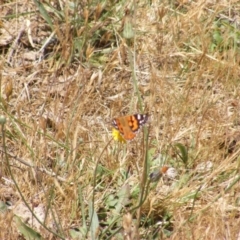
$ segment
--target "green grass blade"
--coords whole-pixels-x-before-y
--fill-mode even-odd
[[[42,3],[36,0],[34,0],[34,2],[39,10],[41,14],[41,15],[44,19],[49,25],[53,30],[53,24],[51,19],[47,11]]]

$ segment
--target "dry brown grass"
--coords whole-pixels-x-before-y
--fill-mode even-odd
[[[7,121],[4,126],[6,150],[9,154],[4,154],[4,143],[1,137],[1,174],[0,195],[3,207],[6,202],[11,203],[12,208],[0,214],[0,239],[20,239],[20,228],[22,224],[13,214],[20,216],[24,222],[41,234],[44,239],[70,239],[76,233],[80,239],[137,239],[240,239],[239,137],[240,133],[239,117],[240,105],[240,5],[239,1],[152,1],[152,5],[141,0],[135,5],[109,1],[106,5],[81,2],[75,11],[65,2],[62,7],[57,1],[50,7],[45,6],[49,15],[40,11],[33,2],[6,2],[0,5],[1,19],[0,39],[1,59],[1,101],[0,108]],[[150,113],[149,134],[147,149],[141,134],[127,145],[111,141],[111,118],[127,114],[141,112]],[[163,178],[156,182],[144,181],[144,168],[149,174],[163,165],[168,165],[177,170],[178,176],[174,180]],[[134,25],[135,38],[128,40],[123,38],[122,32],[127,22]],[[32,210],[40,211],[44,217],[40,217],[39,212],[35,213],[48,229],[32,221],[30,209],[24,207],[26,201]],[[142,183],[148,186],[148,195],[141,207],[136,209],[139,203],[139,196],[143,190]],[[134,86],[133,71],[136,71],[137,91]],[[148,154],[148,165],[144,167],[145,150]],[[135,67],[131,56],[136,57]],[[90,233],[91,218],[93,234]],[[93,216],[91,206],[94,199]]]

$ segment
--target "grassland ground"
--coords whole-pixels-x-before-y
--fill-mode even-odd
[[[0,194],[0,239],[71,239],[169,239],[173,240],[190,239],[215,239],[240,240],[240,185],[239,181],[240,98],[240,1],[208,1],[204,0],[194,1],[180,0],[170,1],[64,1],[11,1],[0,3],[0,85],[1,89],[0,104],[1,143]],[[112,129],[112,119],[123,116],[148,113],[148,121],[132,141],[126,141]],[[131,131],[123,119],[124,131]]]

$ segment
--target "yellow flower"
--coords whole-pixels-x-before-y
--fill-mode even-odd
[[[126,141],[122,136],[119,131],[114,128],[112,130],[112,135],[114,140],[119,142],[122,143],[126,143]]]

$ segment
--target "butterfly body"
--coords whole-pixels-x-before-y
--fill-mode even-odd
[[[114,118],[112,123],[115,129],[117,129],[121,134],[125,140],[132,140],[136,135],[139,129],[146,123],[148,119],[148,115],[146,114],[133,114],[135,115],[121,116],[123,117]]]

